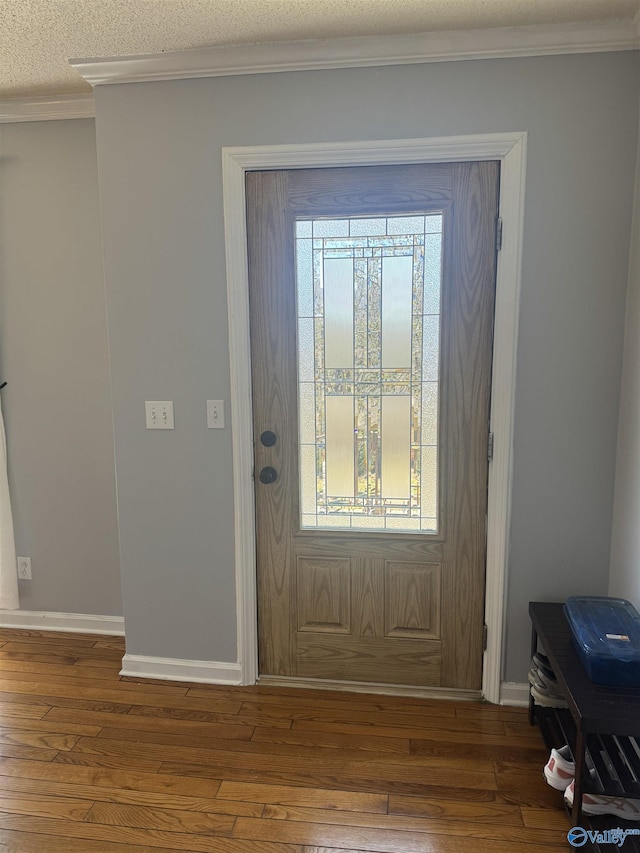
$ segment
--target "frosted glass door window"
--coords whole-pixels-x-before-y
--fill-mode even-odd
[[[297,334],[301,517],[301,528],[342,528],[436,533],[438,529],[438,397],[442,247],[442,213],[419,216],[301,220],[296,221],[296,279],[298,330]]]

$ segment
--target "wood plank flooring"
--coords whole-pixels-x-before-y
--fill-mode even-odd
[[[0,629],[0,851],[7,853],[395,853],[554,853],[569,850],[566,835],[569,825],[560,794],[546,786],[541,773],[547,756],[539,731],[528,726],[525,711],[482,704],[270,687],[217,687],[119,677],[124,639],[89,635]]]

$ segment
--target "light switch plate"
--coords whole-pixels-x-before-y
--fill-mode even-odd
[[[173,401],[145,401],[146,429],[174,429],[174,418]]]
[[[207,400],[207,427],[211,429],[224,429],[224,401],[220,400]]]

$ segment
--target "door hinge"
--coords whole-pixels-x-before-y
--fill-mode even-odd
[[[492,461],[494,454],[494,433],[489,431],[488,438],[487,455],[488,461]]]
[[[496,218],[496,251],[500,251],[502,249],[503,239],[503,221],[501,217]]]
[[[488,639],[488,628],[487,624],[483,624],[483,651],[487,651]]]

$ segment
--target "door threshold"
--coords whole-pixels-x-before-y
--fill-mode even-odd
[[[481,690],[470,690],[421,686],[388,684],[383,683],[321,679],[264,675],[259,675],[257,685],[266,686],[295,687],[300,688],[376,694],[422,698],[464,701],[481,701],[483,697]]]

